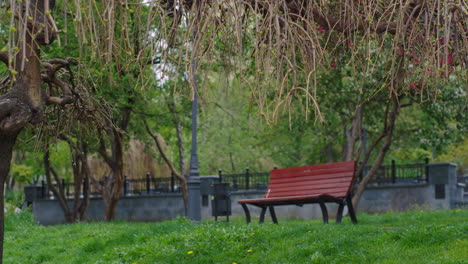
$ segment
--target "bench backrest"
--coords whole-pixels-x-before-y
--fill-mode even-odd
[[[351,190],[354,179],[356,162],[353,161],[343,162],[323,164],[272,170],[270,174],[270,180],[265,197],[266,198],[293,196],[312,195],[320,195],[325,194],[336,197],[346,197]]]

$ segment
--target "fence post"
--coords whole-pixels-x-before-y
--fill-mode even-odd
[[[428,163],[429,165],[429,159],[427,156],[425,159],[425,179],[427,183],[429,180],[429,168]]]
[[[175,192],[175,176],[173,172],[171,172],[171,192]]]
[[[396,183],[396,171],[395,160],[392,160],[391,163],[391,171],[392,183]]]
[[[124,191],[123,195],[125,196],[127,195],[127,191],[128,187],[127,184],[128,184],[127,180],[127,176],[124,175],[124,180],[123,191]]]
[[[248,167],[244,170],[246,170],[245,179],[245,184],[246,190],[247,190],[251,189],[249,188],[250,182],[249,167]]]
[[[218,174],[219,178],[218,176],[219,183],[222,183],[223,181],[222,174],[222,170],[220,169],[218,170]]]
[[[147,194],[151,193],[150,192],[150,172],[147,172],[146,175],[146,186]]]

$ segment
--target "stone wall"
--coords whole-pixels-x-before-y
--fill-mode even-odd
[[[118,203],[115,219],[120,220],[146,222],[167,220],[175,218],[179,216],[185,216],[185,211],[181,194],[166,193],[146,196],[122,197]],[[59,224],[65,223],[64,213],[57,200],[51,200],[46,199],[33,201],[33,210],[34,220],[39,223],[44,225]],[[104,214],[104,206],[102,198],[91,198],[86,218],[90,221],[101,221],[105,219]],[[70,200],[68,205],[73,206]]]

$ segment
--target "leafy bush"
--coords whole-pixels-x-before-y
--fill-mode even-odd
[[[7,190],[5,193],[5,202],[13,206],[18,207],[22,207],[23,204],[25,200],[25,195],[23,190]]]

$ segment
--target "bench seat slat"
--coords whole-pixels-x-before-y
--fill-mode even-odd
[[[345,178],[349,180],[347,181],[352,181],[354,172],[349,172],[343,173],[341,173],[326,175],[306,176],[308,175],[295,177],[285,178],[279,178],[275,177],[270,179],[270,184],[273,183],[282,183],[297,182],[312,181],[329,180],[337,178]]]
[[[316,176],[333,174],[344,173],[349,172],[353,170],[353,167],[339,167],[341,168],[337,168],[325,170],[318,170],[306,169],[293,172],[287,171],[281,171],[281,169],[272,170],[271,173],[271,178],[291,178],[303,176],[307,176],[311,177]]]
[[[263,204],[268,205],[275,202],[286,201],[288,202],[286,203],[294,204],[296,201],[299,205],[301,202],[305,202],[309,200],[317,200],[321,199],[328,200],[326,199],[332,200],[336,200],[342,198],[346,197],[345,196],[337,195],[342,193],[329,193],[331,194],[313,195],[299,195],[295,196],[277,197],[269,198],[247,199],[239,200],[236,202],[241,203],[256,204],[260,205]]]
[[[291,193],[291,195],[295,195],[295,192],[303,191],[307,191],[311,194],[318,194],[323,193],[323,190],[330,190],[335,189],[340,191],[343,190],[347,190],[349,187],[349,182],[346,182],[342,183],[334,183],[310,184],[304,183],[303,185],[295,186],[285,186],[279,187],[275,185],[270,185],[269,188],[270,192],[269,193],[269,197],[277,193]]]
[[[292,186],[303,186],[305,181],[293,181],[295,182],[287,181],[275,181],[269,184],[270,187],[275,186],[275,188],[278,188]],[[349,183],[350,181],[349,177],[339,177],[341,178],[323,179],[310,181],[306,181],[314,184],[333,183],[345,183],[343,182]]]
[[[342,193],[346,194],[349,188],[345,187],[340,187],[342,188],[324,188],[320,190],[294,190],[276,191],[270,192],[266,197],[270,198],[271,197],[283,197],[287,196],[308,195],[320,195],[330,193]]]
[[[339,168],[343,168],[353,169],[354,167],[354,162],[352,161],[346,161],[348,162],[343,162],[331,163],[314,165],[310,165],[298,167],[288,168],[278,169],[274,170],[278,173],[287,173],[292,172],[290,173],[295,173],[306,170],[317,171],[323,170],[327,170]]]

